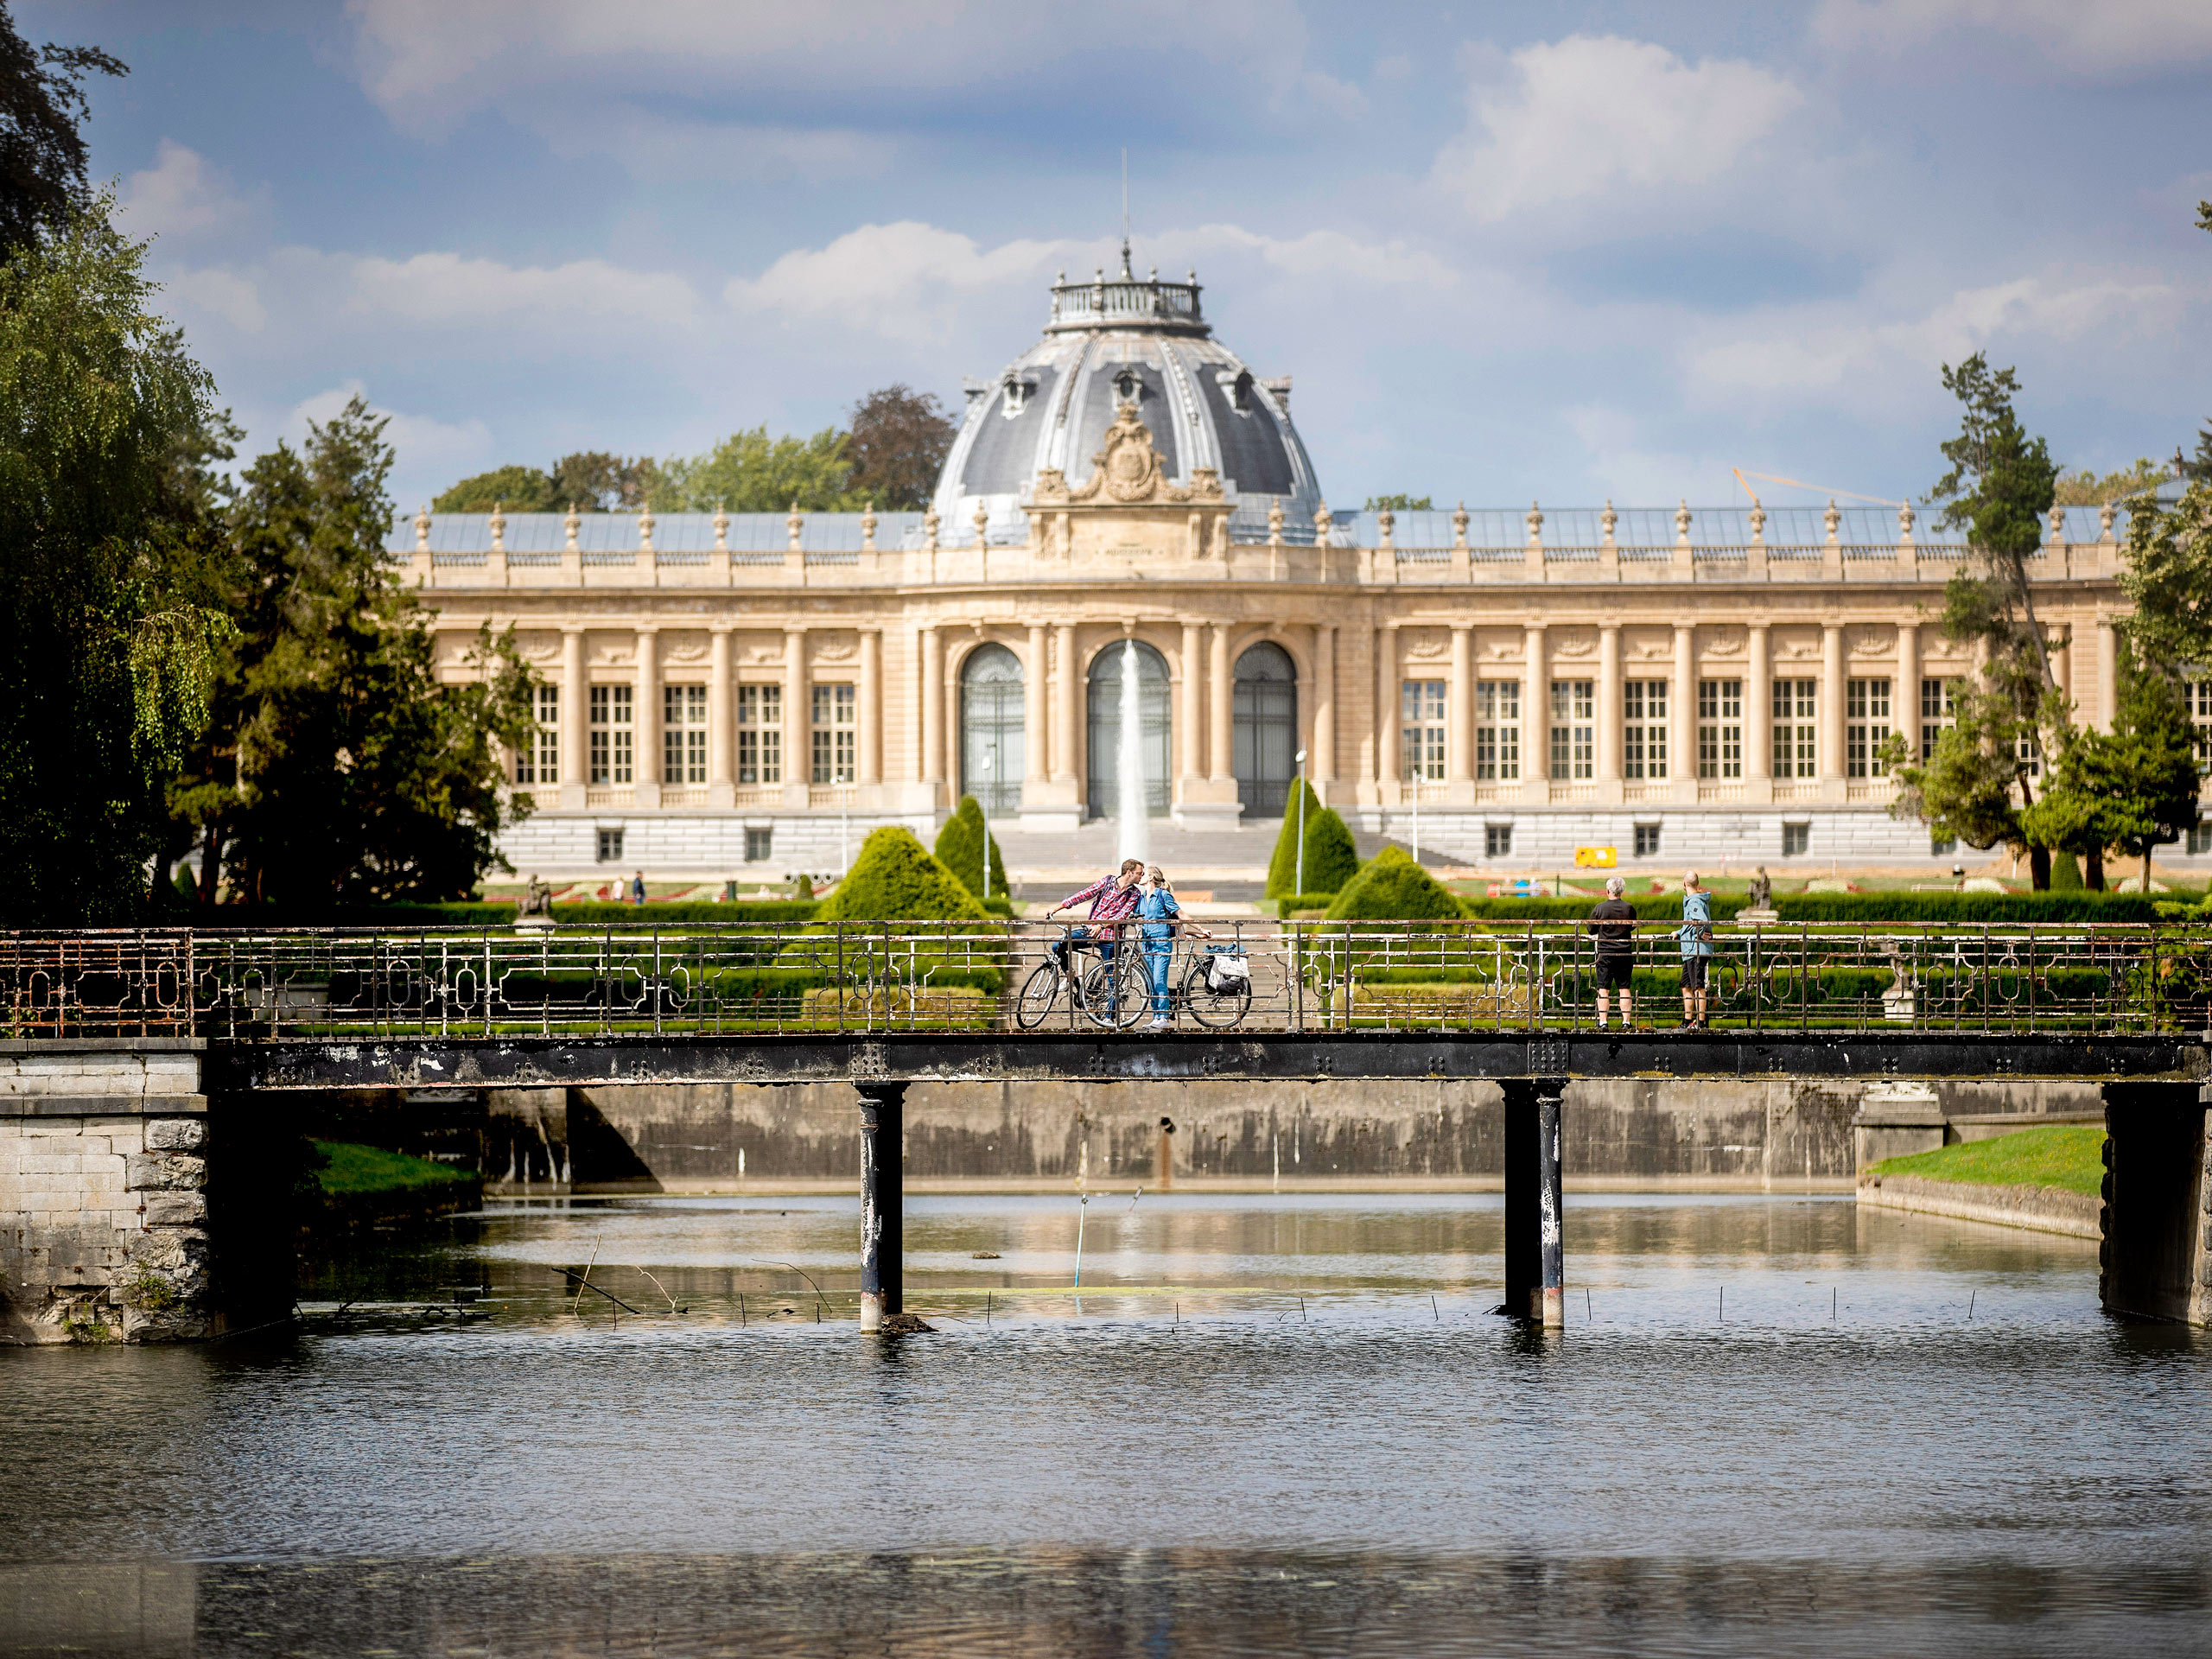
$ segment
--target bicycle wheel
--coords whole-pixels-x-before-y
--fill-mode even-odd
[[[1217,992],[1209,988],[1204,956],[1192,957],[1181,980],[1182,1005],[1200,1025],[1215,1029],[1226,1029],[1240,1024],[1249,1014],[1252,995],[1249,977],[1237,979],[1233,988]]]
[[[1084,1012],[1095,1024],[1109,1029],[1127,1028],[1141,1017],[1147,1003],[1146,989],[1135,950],[1117,950],[1111,961],[1094,967],[1083,981]]]
[[[1049,1016],[1058,997],[1062,976],[1057,965],[1048,960],[1033,970],[1022,985],[1014,1011],[1015,1022],[1021,1030],[1035,1029]]]

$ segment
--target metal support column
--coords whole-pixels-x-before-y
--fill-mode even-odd
[[[1564,1079],[1542,1077],[1535,1083],[1537,1128],[1536,1180],[1540,1221],[1541,1276],[1539,1316],[1546,1329],[1563,1327],[1563,1204],[1560,1111]]]
[[[1510,1317],[1541,1320],[1548,1327],[1563,1322],[1563,1253],[1560,1109],[1565,1082],[1561,1077],[1500,1079],[1504,1110],[1504,1310]]]
[[[878,1330],[886,1316],[903,1312],[903,1102],[907,1085],[903,1082],[857,1084],[861,1102],[862,1228],[861,1248],[861,1328],[864,1332]]]

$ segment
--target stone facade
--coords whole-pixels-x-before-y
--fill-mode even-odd
[[[1272,819],[1298,751],[1320,793],[1359,824],[1500,870],[1555,868],[1584,846],[1613,846],[1621,861],[1949,865],[1953,854],[1886,811],[1893,787],[1874,752],[1892,730],[1915,747],[1943,721],[1942,689],[1972,665],[1932,621],[1965,550],[1906,505],[1333,512],[1319,499],[1288,418],[1288,382],[1255,382],[1214,345],[1223,392],[1192,388],[1196,302],[1127,282],[1132,302],[1055,299],[1052,352],[1111,359],[1066,384],[1064,408],[1088,408],[1116,363],[1119,402],[1088,457],[1052,448],[1017,495],[973,493],[957,474],[997,435],[1046,418],[1051,365],[976,387],[938,502],[972,515],[420,515],[395,527],[391,550],[437,612],[442,672],[463,677],[478,627],[510,628],[545,679],[539,735],[513,769],[539,809],[504,846],[518,869],[575,879],[645,868],[664,876],[747,878],[823,867],[876,823],[930,830],[965,792],[985,793],[1001,822],[1061,830],[1114,808],[1105,753],[1127,641],[1141,646],[1152,810],[1211,829]],[[2056,508],[2032,574],[2060,680],[2088,723],[2111,717],[2124,513]],[[1259,467],[1243,419],[1262,420],[1295,489],[1256,494],[1230,471]],[[1174,315],[1180,334],[1154,336],[1145,318]]]

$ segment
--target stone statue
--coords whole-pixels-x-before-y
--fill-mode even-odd
[[[1763,865],[1757,868],[1749,884],[1746,908],[1764,911],[1770,908],[1771,880]]]
[[[534,874],[528,880],[524,895],[517,900],[517,926],[550,927],[553,924],[551,911],[552,888]]]

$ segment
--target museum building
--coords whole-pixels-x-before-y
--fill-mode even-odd
[[[1044,337],[992,380],[967,383],[966,411],[926,513],[420,515],[397,523],[391,548],[435,608],[441,672],[462,677],[479,626],[509,626],[541,676],[537,737],[512,770],[537,808],[502,844],[517,869],[569,880],[639,867],[664,878],[750,879],[829,868],[878,823],[931,833],[964,792],[1025,830],[1065,830],[1116,809],[1122,675],[1135,669],[1147,810],[1192,829],[1273,828],[1299,766],[1351,821],[1448,854],[1503,869],[1550,869],[1596,844],[1637,861],[1950,864],[1954,850],[1892,817],[1880,746],[1896,730],[1926,751],[1970,662],[1935,623],[1963,546],[1909,506],[1543,509],[1332,512],[1292,420],[1290,378],[1261,378],[1211,334],[1198,283],[1134,276],[1125,255],[1119,276],[1054,283]],[[2121,516],[2112,508],[2053,509],[2035,574],[2038,615],[2060,641],[2056,668],[2085,722],[2105,721],[2114,702]]]

